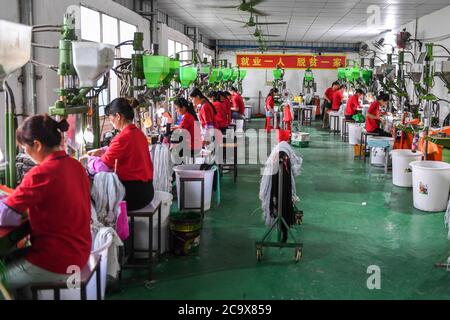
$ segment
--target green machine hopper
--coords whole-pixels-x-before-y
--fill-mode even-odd
[[[222,70],[218,68],[214,68],[216,69],[213,69],[209,78],[209,83],[212,84],[216,83],[221,81],[223,76]]]
[[[160,56],[144,55],[143,58],[144,72],[146,83],[148,88],[158,88],[170,73],[170,59],[165,56]]]
[[[276,69],[274,70],[273,71],[273,76],[275,80],[277,80],[281,79],[282,75],[282,70],[280,69]]]
[[[247,70],[239,70],[239,76],[240,80],[246,79],[245,78],[247,74]]]
[[[229,68],[225,68],[224,70],[223,68],[223,76],[222,80],[225,81],[225,82],[230,80],[233,74],[233,69]]]
[[[339,80],[343,80],[346,79],[346,68],[338,68],[338,78]]]
[[[233,82],[236,81],[239,76],[239,70],[237,69],[235,70],[233,70],[233,75],[232,73],[231,79]]]
[[[361,73],[362,74],[362,78],[363,80],[366,85],[370,85],[371,81],[371,80],[373,77],[373,70],[369,69],[363,69]]]
[[[169,65],[169,73],[163,81],[162,83],[165,85],[169,85],[171,81],[175,79],[175,80],[179,78],[180,61],[176,60],[170,60]]]
[[[183,88],[186,89],[197,79],[197,68],[195,67],[181,67],[180,70],[180,82]]]

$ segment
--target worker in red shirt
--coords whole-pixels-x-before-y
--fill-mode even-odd
[[[214,129],[218,127],[216,119],[217,111],[214,106],[207,98],[198,88],[195,88],[191,91],[190,96],[191,100],[194,106],[198,108],[198,112],[199,118],[203,131],[210,129]]]
[[[332,106],[333,96],[335,92],[339,89],[339,83],[337,82],[333,82],[332,86],[328,88],[327,89],[324,94],[323,115],[323,123],[322,128],[328,128],[329,126],[329,115],[328,113]]]
[[[67,132],[69,125],[65,120],[58,122],[46,115],[38,115],[29,118],[24,121],[17,131],[17,142],[24,148],[26,153],[37,163],[25,176],[22,182],[10,196],[0,202],[0,226],[18,226],[27,211],[28,217],[31,229],[31,246],[19,252],[14,253],[14,258],[7,263],[6,277],[10,291],[21,289],[34,283],[53,282],[64,282],[73,275],[71,267],[75,266],[81,269],[85,266],[90,255],[92,244],[90,226],[91,213],[90,186],[86,171],[80,163],[66,154],[61,148],[62,132]],[[30,293],[28,289],[24,294],[24,298],[30,298]]]
[[[218,129],[222,131],[224,134],[229,125],[228,118],[228,112],[226,103],[221,101],[222,94],[219,90],[219,92],[215,91],[211,91],[209,94],[209,98],[215,108],[217,112],[216,117],[216,121]]]
[[[333,94],[333,98],[331,110],[334,111],[339,111],[340,107],[344,100],[344,93],[347,88],[346,85],[341,85],[337,91]]]
[[[377,96],[377,100],[371,103],[367,112],[366,117],[366,131],[369,133],[375,133],[381,135],[385,135],[385,132],[379,127],[380,121],[380,106],[386,106],[390,99],[389,95],[382,92]]]
[[[186,99],[182,98],[177,98],[174,102],[177,112],[182,118],[180,125],[177,127],[173,127],[174,131],[179,129],[187,131],[188,135],[182,138],[186,137],[188,140],[185,142],[188,144],[191,151],[191,156],[193,157],[198,154],[202,147],[201,133],[197,115],[193,106]],[[183,158],[183,153],[179,155]]]
[[[235,119],[240,119],[245,117],[245,104],[243,99],[241,95],[237,90],[235,87],[231,87],[231,91],[233,104],[232,109],[232,118]]]
[[[271,123],[274,115],[275,110],[274,112],[275,103],[274,96],[278,93],[278,89],[274,88],[272,88],[266,98],[265,103],[266,115],[266,119],[265,128],[267,132],[270,132],[273,128]]]
[[[134,112],[133,107],[127,99],[123,98],[117,98],[106,107],[105,111],[114,128],[120,132],[111,142],[110,146],[89,152],[88,171],[93,174],[103,171],[116,172],[126,191],[125,200],[127,204],[127,209],[132,211],[142,209],[152,202],[154,196],[153,179],[153,164],[150,155],[148,140],[144,133],[132,123],[134,116]]]
[[[345,111],[345,116],[346,120],[352,120],[354,115],[358,113],[356,112],[361,108],[360,103],[360,99],[365,95],[364,91],[360,89],[356,89],[355,93],[348,99]]]
[[[226,107],[227,113],[228,126],[231,124],[232,120],[232,109],[231,111],[232,105],[232,96],[230,92],[226,91],[222,91],[221,94],[221,102],[223,102],[224,103]]]

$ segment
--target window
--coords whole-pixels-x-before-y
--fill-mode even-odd
[[[101,42],[100,21],[100,13],[82,6],[81,9],[81,36],[83,40],[93,41],[97,42]]]
[[[127,23],[123,21],[120,21],[119,27],[120,33],[120,42],[123,42],[134,39],[134,33],[137,32],[137,27],[134,25]],[[121,49],[121,57],[126,58],[131,58],[131,57],[133,53],[133,47],[131,46],[123,46]]]
[[[134,39],[134,33],[138,31],[137,27],[124,21],[118,19],[91,9],[81,6],[81,36],[82,40],[98,42],[109,44],[114,46],[125,41]],[[111,70],[110,77],[109,92],[103,91],[99,103],[105,105],[114,99],[118,97],[119,92],[118,83],[118,79],[115,73]],[[121,58],[130,58],[133,53],[133,46],[121,46]]]
[[[208,63],[211,63],[212,61],[212,56],[207,54],[203,54],[203,60],[206,59]]]
[[[188,64],[188,60],[190,60],[190,56],[188,55],[190,55],[188,51],[189,50],[188,46],[184,45],[182,45],[182,52],[183,50],[182,56],[182,60],[185,61],[184,64]]]
[[[171,57],[175,57],[176,52],[175,49],[175,41],[169,39],[168,42],[168,56]]]
[[[117,19],[104,14],[102,14],[102,42],[108,44],[113,45],[117,45],[119,42],[118,24],[118,20]]]

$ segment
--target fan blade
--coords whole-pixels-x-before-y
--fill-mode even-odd
[[[225,20],[235,22],[244,24],[245,22],[237,20],[226,18],[223,19]]]
[[[246,3],[250,5],[253,7],[259,4],[268,1],[266,0],[251,0]]]
[[[216,9],[235,9],[239,7],[237,6],[219,6],[211,5],[207,5],[205,6],[200,6],[204,8],[204,7]],[[198,7],[200,7],[199,5]]]
[[[254,24],[261,25],[285,25],[288,23],[286,22],[269,22],[267,23],[256,23]]]
[[[261,34],[261,36],[266,37],[280,37],[280,35],[275,35]]]
[[[269,14],[267,14],[261,11],[254,8],[249,8],[251,9],[247,10],[248,12],[253,13],[259,16],[269,16]]]

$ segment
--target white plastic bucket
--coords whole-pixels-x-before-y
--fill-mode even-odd
[[[380,147],[372,147],[371,150],[370,155],[371,161],[371,165],[376,166],[385,166],[386,156],[385,149]],[[395,139],[390,137],[383,137],[376,136],[372,137],[368,137],[367,142],[370,147],[370,141],[373,140],[379,140],[388,141],[390,145],[391,149],[392,149],[394,145]],[[388,166],[390,163],[390,158],[388,155]]]
[[[361,137],[362,129],[362,125],[358,123],[348,123],[347,126],[348,126],[349,142],[350,145],[357,145],[361,144]]]
[[[169,218],[173,197],[170,193],[159,191],[155,191],[155,195],[152,203],[156,206],[161,201],[161,253],[166,253],[169,249],[169,234],[168,230],[169,226]],[[143,250],[148,249],[149,242],[148,239],[149,225],[148,218],[135,218],[135,227],[134,240],[135,248]],[[157,214],[155,214],[153,222],[153,250],[157,250],[158,244],[158,221]],[[134,255],[139,258],[147,258],[148,254],[139,252]]]
[[[409,164],[412,162],[421,160],[423,154],[420,152],[415,152],[415,153],[408,149],[400,149],[392,151],[392,172],[393,184],[400,187],[412,187],[412,172]]]
[[[201,165],[181,165],[173,168],[176,174],[177,195],[178,203],[178,208],[181,209],[180,182],[180,177],[187,178],[204,178],[204,210],[206,211],[211,208],[211,203],[215,170],[216,169],[204,170],[200,170]],[[201,204],[201,182],[185,182],[184,197],[185,202],[183,206],[189,210],[188,208],[199,208]],[[198,210],[190,210],[193,211],[200,211]]]
[[[414,207],[420,210],[430,212],[441,212],[446,210],[448,202],[450,187],[450,164],[438,161],[417,161],[410,163],[412,170],[412,175],[413,193]]]
[[[345,116],[340,115],[339,120],[340,136],[342,137],[344,132],[343,127],[345,124],[344,125]]]

